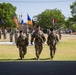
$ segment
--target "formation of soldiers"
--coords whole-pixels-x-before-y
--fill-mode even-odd
[[[39,57],[43,49],[43,44],[46,40],[44,34],[40,29],[40,26],[35,26],[37,27],[33,30],[35,31],[32,31],[31,37],[31,41],[30,41],[32,46],[33,42],[34,42],[35,46],[34,44],[35,50],[36,54],[35,52],[37,60],[39,60]],[[29,45],[29,40],[27,34],[25,36],[24,34],[22,30],[19,32],[19,36],[18,36],[16,44],[17,48],[19,48],[19,55],[22,60],[24,58],[24,54],[25,56],[27,52],[28,43]],[[50,56],[52,60],[54,56],[56,51],[56,45],[58,41],[59,43],[59,40],[56,34],[55,34],[53,29],[51,27],[50,32],[52,32],[48,35],[47,40],[47,45],[49,46],[50,50]]]
[[[0,40],[2,37],[3,34],[3,38],[6,39],[7,38],[6,35],[7,31],[5,27],[1,28],[3,29],[0,28]]]
[[[15,43],[17,41],[19,30],[18,32],[18,28],[12,29],[11,27],[8,32],[6,28],[0,28],[0,38],[1,40],[3,35],[3,39],[7,39],[7,34],[9,31],[9,41],[12,42],[14,41],[15,38]],[[13,37],[14,35],[14,39]]]
[[[59,30],[59,38],[58,37],[54,31],[54,29],[53,28],[49,29],[48,37],[47,38],[47,42],[45,37],[43,31],[40,30],[40,26],[36,26],[36,28],[34,28],[31,34],[31,40],[30,41],[32,46],[33,42],[34,42],[35,51],[36,53],[35,52],[37,60],[39,60],[39,57],[43,49],[43,45],[46,41],[47,43],[47,45],[49,46],[50,52],[50,56],[52,60],[54,56],[56,51],[56,46],[59,41],[60,38],[61,41],[61,34]],[[13,31],[11,28],[9,32],[10,34],[10,42],[14,41],[13,40],[13,35],[14,33],[15,41],[17,48],[19,48],[19,55],[20,59],[23,59],[27,52],[27,48],[29,44],[29,34],[28,30],[29,32],[28,28],[27,31],[21,30],[19,31],[18,28],[15,28],[13,33]],[[3,30],[4,39],[6,39],[6,29]],[[0,28],[0,40],[1,38],[1,34],[2,30]]]

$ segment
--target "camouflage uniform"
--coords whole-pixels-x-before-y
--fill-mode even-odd
[[[17,42],[18,34],[18,29],[15,29],[15,36],[14,34],[15,40],[15,44]]]
[[[37,59],[39,59],[39,55],[41,54],[43,47],[42,43],[45,42],[45,38],[43,32],[41,31],[38,32],[36,31],[32,33],[31,38],[31,44],[33,41],[35,37],[35,42],[34,40],[35,45],[36,55]]]
[[[14,30],[10,29],[10,42],[14,41],[13,40],[13,31]]]
[[[60,29],[58,35],[59,33],[59,38],[61,41],[61,32]]]
[[[56,49],[56,45],[59,40],[56,34],[55,33],[51,33],[49,35],[48,34],[47,43],[50,48],[50,54],[51,58],[53,58],[55,54]]]
[[[17,39],[17,40],[16,44],[19,49],[19,55],[21,59],[25,57],[24,56],[27,52],[28,40],[26,36],[20,35]]]
[[[3,28],[2,31],[4,39],[6,39],[6,35],[7,31],[6,28]]]

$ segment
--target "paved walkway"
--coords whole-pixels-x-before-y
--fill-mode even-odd
[[[20,62],[16,61],[18,62],[0,62],[0,75],[76,75],[76,61],[74,62],[75,61],[70,62],[72,61],[23,61],[25,62],[21,61]]]

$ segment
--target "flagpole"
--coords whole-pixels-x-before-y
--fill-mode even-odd
[[[56,18],[55,20],[53,17],[53,29],[55,29]]]
[[[54,23],[52,26],[53,30],[54,28]]]
[[[19,21],[19,25],[20,23],[20,16],[19,14],[19,20],[18,18]]]
[[[52,24],[53,23],[52,27],[54,30],[54,18],[53,20]]]

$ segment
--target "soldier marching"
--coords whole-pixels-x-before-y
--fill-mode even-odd
[[[48,34],[47,41],[46,40],[44,35],[43,31],[40,30],[40,26],[39,25],[37,26],[36,27],[32,32],[31,37],[31,41],[30,41],[32,46],[33,42],[34,42],[35,46],[34,44],[35,50],[35,52],[37,60],[39,60],[40,55],[43,49],[43,43],[46,41],[48,46],[49,46],[50,50],[50,56],[52,60],[54,56],[55,55],[57,42],[59,42],[59,40],[56,34],[55,34],[53,29],[51,28],[49,32],[51,33]],[[24,30],[20,30],[19,35],[18,37],[18,29],[15,29],[15,42],[18,49],[19,47],[19,56],[21,60],[23,59],[27,52],[27,48],[29,44],[29,41],[27,33],[26,34],[22,31]],[[13,40],[12,38],[13,36],[13,32],[11,28],[10,33],[10,42],[14,41]],[[24,36],[24,34],[25,34],[25,35]]]
[[[14,30],[10,29],[10,42],[13,42],[13,31]]]
[[[59,40],[61,40],[62,36],[61,34],[61,30],[58,31],[59,36]]]
[[[18,34],[19,30],[18,32],[18,28],[15,28],[14,36],[15,38],[15,44],[17,42]]]
[[[31,45],[33,41],[34,41],[35,45],[35,47],[36,55],[37,58],[38,60],[41,53],[43,48],[43,44],[45,41],[46,40],[44,35],[42,31],[40,30],[40,26],[36,26],[36,30],[32,33],[31,40]],[[34,40],[35,39],[35,42]]]
[[[25,56],[27,52],[28,40],[27,36],[25,36],[23,35],[23,31],[21,30],[19,34],[19,38],[18,36],[16,44],[17,48],[19,48],[19,55],[22,61],[23,57],[24,59],[24,54]]]
[[[47,42],[48,47],[49,45],[50,51],[50,56],[52,60],[54,56],[56,51],[56,45],[58,41],[59,43],[59,40],[56,34],[55,34],[53,29],[51,27],[50,31],[52,32],[48,35]]]
[[[2,31],[4,39],[8,38],[6,36],[7,31],[6,28],[7,27],[3,27]]]

